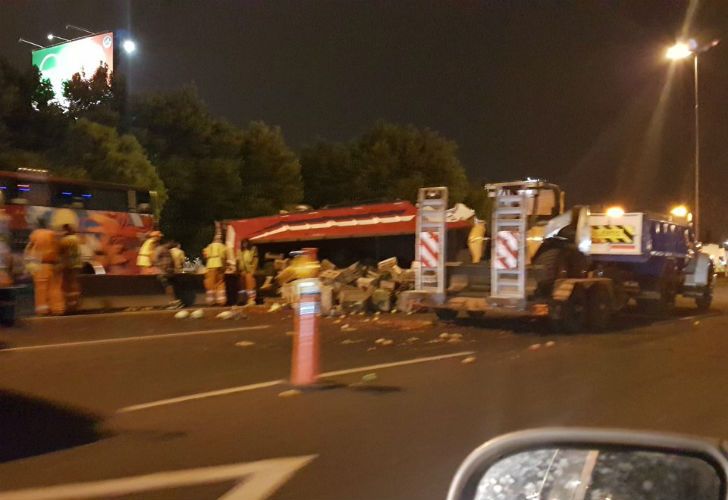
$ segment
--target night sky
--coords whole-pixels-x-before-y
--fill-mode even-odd
[[[66,37],[65,23],[77,24],[94,30],[127,29],[138,41],[139,51],[128,64],[132,92],[173,88],[193,82],[213,113],[241,125],[255,119],[282,126],[289,144],[296,148],[319,139],[350,140],[379,118],[434,129],[458,142],[462,160],[473,180],[507,180],[525,176],[542,177],[564,184],[571,202],[625,203],[629,209],[665,210],[672,201],[690,201],[693,140],[692,64],[685,61],[672,65],[664,59],[664,49],[682,34],[690,8],[688,1],[667,0],[483,1],[303,1],[200,1],[2,0],[0,7],[0,53],[19,66],[30,65],[29,47],[16,43],[19,36],[43,43],[49,30]],[[700,1],[687,32],[702,42],[725,37],[725,42],[701,57],[701,126],[704,222],[715,238],[728,237],[726,187],[728,171],[728,0]]]

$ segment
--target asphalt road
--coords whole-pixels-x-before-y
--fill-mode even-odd
[[[443,324],[426,315],[389,315],[322,320],[322,369],[337,386],[291,395],[286,381],[290,364],[292,318],[289,312],[251,311],[246,319],[219,321],[210,310],[203,320],[175,320],[169,312],[129,313],[32,320],[0,334],[0,500],[31,498],[136,498],[243,499],[360,499],[443,498],[452,475],[466,454],[487,439],[508,431],[543,425],[580,425],[653,429],[728,437],[727,363],[728,345],[728,288],[720,287],[715,310],[697,317],[687,304],[674,319],[658,321],[640,317],[622,318],[614,330],[599,334],[545,335],[531,322],[495,320]],[[442,333],[463,335],[461,340],[444,341]],[[392,346],[375,344],[381,338],[393,340]]]

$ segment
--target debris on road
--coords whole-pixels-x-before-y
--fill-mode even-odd
[[[301,391],[297,389],[292,389],[281,392],[277,395],[280,397],[290,397],[297,396],[301,394]]]
[[[468,364],[473,363],[476,361],[476,357],[474,356],[467,356],[469,357],[465,357],[461,362],[463,364]]]
[[[185,310],[180,310],[174,314],[174,318],[177,319],[187,319],[190,315],[189,311]]]
[[[376,345],[384,346],[388,346],[393,344],[394,342],[393,340],[385,338],[380,338],[374,341]]]
[[[534,351],[540,349],[541,345],[540,343],[534,343],[536,344],[531,344],[528,348],[529,350]]]
[[[364,375],[363,375],[361,379],[362,383],[369,383],[375,381],[378,377],[376,373],[368,373]]]
[[[552,347],[556,344],[555,341],[549,341],[547,342],[546,342],[545,346],[548,347]]]
[[[412,343],[416,342],[420,340],[419,337],[416,337],[412,336],[414,337],[409,337],[407,340],[408,343]]]
[[[236,341],[235,346],[242,347],[249,347],[255,345],[255,342],[244,340],[238,342],[237,343]]]
[[[202,309],[198,309],[190,313],[189,317],[193,319],[200,319],[204,317],[204,312]]]
[[[357,331],[357,328],[353,327],[349,324],[345,324],[341,326],[340,330],[343,332],[350,332]]]
[[[346,339],[342,341],[341,344],[351,344],[362,343],[366,341],[363,339],[351,340],[353,339]]]

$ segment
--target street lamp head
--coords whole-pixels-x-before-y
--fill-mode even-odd
[[[685,218],[687,217],[689,212],[686,206],[684,205],[679,205],[674,207],[673,207],[669,214],[673,215],[675,217],[681,218]]]
[[[123,50],[128,54],[133,54],[136,50],[136,43],[132,40],[128,39],[123,41],[122,46]]]
[[[682,42],[677,42],[672,46],[667,49],[666,54],[666,58],[673,60],[679,60],[684,59],[692,55],[693,51],[688,43]]]
[[[47,36],[47,38],[50,42],[51,41],[54,39],[54,35],[51,33],[50,32]]]

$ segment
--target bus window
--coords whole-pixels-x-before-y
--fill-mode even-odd
[[[4,184],[8,193],[7,199],[9,204],[37,205],[38,206],[50,206],[51,200],[50,190],[48,184],[44,182],[25,181],[11,182]]]
[[[91,196],[86,199],[86,207],[91,210],[116,211],[125,212],[129,211],[127,192],[126,190],[118,189],[94,188],[89,193]]]
[[[74,208],[81,209],[86,207],[86,200],[89,196],[85,189],[76,185],[53,184],[51,191],[52,201],[52,206],[63,208]]]
[[[151,214],[153,210],[151,196],[149,191],[136,191],[136,210],[138,213]]]

